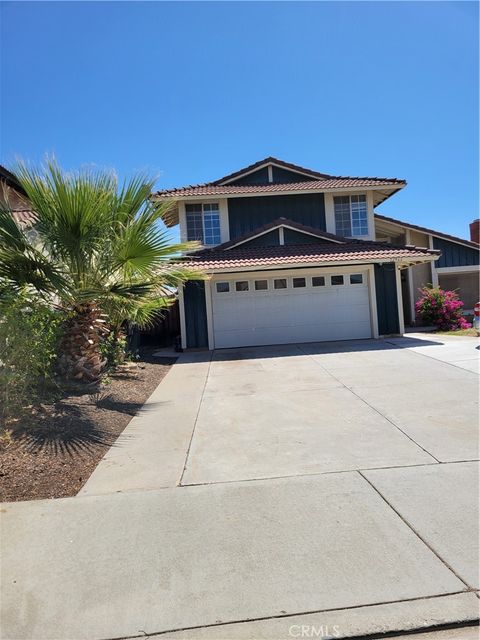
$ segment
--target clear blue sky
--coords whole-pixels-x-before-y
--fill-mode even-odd
[[[204,2],[104,2],[3,2],[1,6],[1,164],[10,165],[17,155],[36,162],[51,151],[67,169],[89,164],[116,168],[121,176],[145,169],[158,176],[157,187],[170,187],[212,180],[270,154],[330,174],[407,178],[408,187],[379,207],[379,212],[466,237],[470,220],[478,216],[478,5],[473,2],[385,2]]]

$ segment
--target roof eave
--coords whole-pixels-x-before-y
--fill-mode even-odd
[[[262,271],[275,271],[300,268],[313,269],[320,267],[326,267],[330,268],[341,267],[352,265],[367,265],[372,264],[395,263],[401,268],[405,268],[416,265],[435,261],[441,256],[438,254],[431,254],[422,256],[405,256],[382,258],[353,260],[353,259],[338,261],[318,261],[317,263],[297,261],[299,262],[262,265],[240,266],[211,268],[202,268],[201,263],[188,265],[194,268],[198,267],[198,270],[210,275],[225,273],[236,273]]]

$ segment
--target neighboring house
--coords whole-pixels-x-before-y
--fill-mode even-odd
[[[437,249],[441,251],[440,258],[434,262],[402,271],[402,288],[405,323],[415,325],[415,302],[418,298],[418,289],[426,284],[457,290],[464,304],[464,313],[473,314],[474,305],[479,299],[479,242],[480,220],[473,221],[470,225],[470,240],[463,239],[413,224],[401,221],[375,213],[375,223],[376,239],[402,245],[413,245]]]
[[[154,197],[163,200],[172,199],[177,201],[168,221],[168,226],[180,225],[181,240],[197,240],[204,246],[190,256],[190,260],[211,277],[206,281],[189,281],[180,293],[182,348],[215,348],[369,338],[402,333],[404,329],[401,273],[407,268],[431,270],[433,261],[441,259],[440,248],[422,243],[422,248],[377,240],[379,217],[374,214],[375,207],[406,186],[406,181],[393,178],[361,178],[330,176],[270,157],[208,184],[159,191]]]
[[[32,210],[26,193],[14,175],[0,164],[0,205],[9,207],[12,211],[15,219],[22,228],[31,227],[35,220],[35,216]]]

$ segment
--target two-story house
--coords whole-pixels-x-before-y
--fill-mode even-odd
[[[327,175],[270,157],[207,184],[160,191],[153,197],[177,202],[168,221],[169,226],[180,224],[181,241],[196,240],[203,246],[188,259],[210,277],[205,281],[191,281],[179,292],[182,342],[183,348],[218,348],[368,338],[402,333],[404,329],[402,289],[402,271],[412,268],[432,271],[432,264],[441,259],[443,246],[423,242],[421,247],[415,246],[413,233],[405,237],[405,244],[398,244],[400,233],[386,234],[387,220],[373,214],[375,207],[406,186],[406,181],[395,178],[345,177]]]

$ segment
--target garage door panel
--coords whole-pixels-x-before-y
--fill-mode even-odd
[[[305,276],[306,287],[293,288],[293,276],[273,275],[268,278],[268,290],[255,291],[253,278],[249,278],[249,291],[236,291],[235,282],[248,279],[243,275],[235,279],[225,278],[230,282],[229,293],[218,293],[214,285],[212,300],[212,312],[215,347],[219,348],[333,340],[368,338],[372,335],[370,315],[370,306],[367,273],[356,271],[351,273],[362,273],[364,284],[350,284],[349,274],[344,274],[344,285],[331,286],[330,274],[320,271],[314,271]],[[313,275],[322,275],[325,279],[325,286],[312,287]],[[287,288],[276,290],[273,285],[274,279],[287,279]]]

